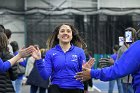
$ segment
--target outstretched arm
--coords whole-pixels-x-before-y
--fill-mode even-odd
[[[34,50],[34,48],[35,47],[31,46],[30,47],[22,49],[21,49],[17,55],[5,62],[3,62],[0,58],[0,71],[3,72],[7,71],[10,67],[14,65],[18,60],[29,55],[31,55]]]
[[[18,63],[18,59],[19,61],[20,59],[28,56],[32,54],[33,50],[34,52],[35,50],[33,46],[29,46],[28,48],[21,49],[18,54],[9,60],[8,60],[10,63],[12,67],[17,61]]]
[[[140,59],[140,54],[139,56],[140,51],[139,46],[140,48],[140,41],[135,42],[137,43],[132,44],[129,48],[121,57],[113,66],[100,69],[95,69],[97,70],[91,69],[84,69],[86,70],[78,73],[77,74],[75,77],[78,79],[83,80],[85,80],[87,77],[99,79],[103,81],[106,81],[111,80],[125,76],[129,74],[133,74],[135,72],[139,69],[140,61],[139,63]]]
[[[33,57],[34,59],[35,57],[36,66],[38,70],[38,71],[43,79],[45,80],[49,78],[52,72],[52,67],[51,58],[49,54],[50,53],[46,53],[46,55],[44,61],[41,57],[41,53],[38,47],[37,47],[35,51],[34,51],[32,55]]]

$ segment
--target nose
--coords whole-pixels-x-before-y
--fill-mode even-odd
[[[66,31],[65,29],[64,34],[68,34],[67,29]]]

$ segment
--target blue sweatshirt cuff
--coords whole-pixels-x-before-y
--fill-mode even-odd
[[[91,78],[94,78],[94,70],[92,68],[90,72]]]
[[[3,72],[7,71],[11,66],[11,63],[8,61],[4,62],[5,63],[1,62],[0,61],[1,66],[0,64],[0,71]]]
[[[91,74],[91,78],[96,78],[97,77],[100,70],[91,69],[90,76]]]
[[[11,68],[9,67],[11,67],[11,63],[9,61],[5,61],[7,62],[7,67]]]

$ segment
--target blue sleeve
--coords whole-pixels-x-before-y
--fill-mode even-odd
[[[115,58],[113,56],[115,55],[113,54],[109,56],[111,57],[109,58]]]
[[[26,67],[27,61],[28,60],[24,60],[21,62],[19,62],[20,65]],[[18,53],[18,51],[17,51],[14,53],[15,57]]]
[[[117,54],[115,53],[111,55],[110,58],[112,58],[115,62],[117,58]]]
[[[9,61],[3,62],[1,58],[0,59],[0,72],[6,72],[11,66],[10,62]]]
[[[115,62],[115,64],[110,67],[108,67],[100,69],[93,70],[92,68],[91,72],[91,74],[90,72],[92,78],[101,79],[99,80],[106,81],[111,80],[125,76],[131,74],[135,73],[139,68],[140,64],[140,54],[139,56],[140,50],[140,41],[138,41],[136,42],[130,46],[126,52],[124,52],[124,53],[120,58],[120,59]]]
[[[51,76],[52,70],[52,66],[51,57],[48,53],[47,51],[44,61],[43,59],[37,60],[36,61],[36,65],[40,74],[42,78],[46,80]]]
[[[21,62],[19,62],[20,65],[26,67],[27,61],[28,60],[24,60]]]

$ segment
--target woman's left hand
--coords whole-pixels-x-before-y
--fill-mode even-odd
[[[35,51],[32,53],[32,57],[36,59],[34,60],[38,60],[41,59],[41,53],[38,47],[35,47]]]

